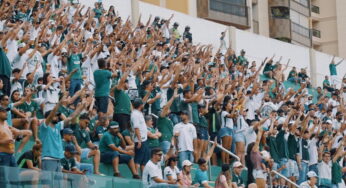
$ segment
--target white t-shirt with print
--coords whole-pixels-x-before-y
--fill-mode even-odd
[[[184,124],[186,123],[181,122],[177,124],[176,124],[173,129],[174,134],[179,133],[178,140],[178,150],[179,152],[186,151],[194,151],[193,142],[193,140],[197,138],[197,135],[195,126],[190,123]]]

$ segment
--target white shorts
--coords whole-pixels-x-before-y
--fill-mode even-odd
[[[263,170],[259,170],[253,169],[253,172],[252,172],[254,179],[265,179],[266,181],[267,175]]]
[[[340,83],[340,81],[337,75],[331,75],[331,84],[332,86],[336,85]]]

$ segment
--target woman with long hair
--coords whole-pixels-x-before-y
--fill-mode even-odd
[[[248,151],[249,158],[247,158],[251,160],[252,168],[252,172],[253,178],[255,181],[255,182],[259,188],[265,188],[266,180],[267,177],[265,164],[262,161],[264,160],[259,149],[259,145],[262,137],[263,131],[264,130],[260,127],[259,127],[257,135],[256,142],[255,143],[251,143],[248,147]],[[251,144],[251,148],[250,146]]]
[[[222,146],[226,149],[230,151],[231,150],[233,134],[233,130],[234,122],[233,124],[234,113],[232,113],[233,105],[232,107],[232,102],[229,98],[228,101],[225,97],[224,104],[221,114],[221,128],[219,132],[219,137],[221,138],[222,142]],[[230,163],[229,156],[226,152],[222,152],[221,155],[221,159],[223,164],[228,164]]]
[[[223,164],[222,166],[222,170],[217,178],[215,182],[215,188],[232,188],[233,186],[232,181],[232,177],[230,169],[230,165],[228,164]]]

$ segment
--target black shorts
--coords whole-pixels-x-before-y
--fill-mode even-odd
[[[130,124],[131,116],[127,114],[114,114],[113,119],[113,120],[118,122],[119,124],[120,130],[122,131],[126,129],[129,129],[130,128]]]
[[[109,98],[108,96],[103,96],[99,97],[95,97],[96,100],[95,103],[97,110],[97,112],[107,113],[108,108]]]

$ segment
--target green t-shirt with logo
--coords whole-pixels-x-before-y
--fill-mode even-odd
[[[67,69],[69,74],[75,69],[77,69],[77,73],[76,71],[71,77],[71,79],[82,79],[81,60],[82,62],[82,54],[72,54],[68,59]]]
[[[25,112],[29,112],[33,113],[38,111],[39,110],[39,106],[36,102],[32,101],[29,103],[25,102],[18,106],[18,109],[23,111]]]

